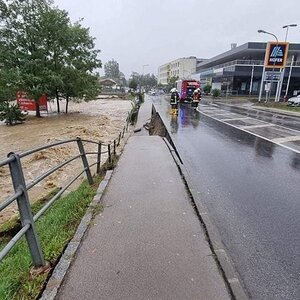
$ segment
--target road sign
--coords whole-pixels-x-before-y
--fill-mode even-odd
[[[264,81],[280,81],[281,77],[281,72],[275,71],[265,71],[265,74]]]
[[[266,83],[265,86],[265,91],[268,92],[269,92],[271,88],[271,84],[270,83]]]
[[[285,67],[288,51],[289,43],[285,42],[268,42],[265,57],[265,64],[264,62],[265,67],[270,68],[283,68]]]

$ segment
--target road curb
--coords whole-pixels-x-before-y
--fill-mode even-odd
[[[192,188],[191,178],[183,163],[181,163],[177,155],[175,150],[166,138],[163,138],[168,147],[173,158],[177,166],[186,186],[187,190],[190,195],[191,201],[197,215],[203,227],[212,252],[214,254],[216,262],[219,267],[225,281],[227,285],[229,291],[233,299],[238,300],[248,300],[249,298],[246,293],[244,288],[234,267],[233,263],[227,254],[218,231],[211,221],[207,210],[203,204],[199,197]],[[199,199],[196,203],[195,199]]]
[[[261,110],[267,112],[271,112],[280,114],[292,117],[300,118],[300,113],[298,112],[288,111],[266,107],[262,107],[253,105],[253,106],[250,107],[257,110]]]
[[[55,299],[61,286],[73,259],[74,259],[77,250],[83,238],[85,233],[89,227],[93,218],[93,216],[97,207],[100,203],[105,190],[111,178],[113,171],[108,169],[104,178],[99,185],[96,193],[85,214],[77,228],[76,232],[74,236],[68,245],[56,266],[52,274],[40,299],[45,300],[50,300]]]

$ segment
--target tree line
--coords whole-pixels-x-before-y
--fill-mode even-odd
[[[127,81],[124,74],[120,71],[118,62],[113,59],[104,64],[104,66],[105,76],[114,80],[121,86],[126,86],[128,85],[131,89],[135,90],[139,87],[142,87],[146,89],[150,89],[157,86],[157,79],[154,74],[140,74],[137,72],[133,72],[130,77],[128,83]]]
[[[89,29],[82,26],[81,21],[72,23],[66,11],[58,9],[51,0],[0,0],[0,107],[13,107],[8,104],[10,100],[15,100],[17,91],[25,91],[28,99],[34,99],[36,106],[36,116],[40,117],[39,101],[40,97],[45,94],[50,98],[56,98],[58,112],[60,112],[60,105],[59,100],[62,98],[66,100],[66,113],[68,109],[69,101],[74,98],[78,98],[86,100],[91,99],[98,95],[100,90],[98,75],[95,70],[101,67],[101,62],[98,56],[100,50],[95,49],[95,39],[89,34]]]

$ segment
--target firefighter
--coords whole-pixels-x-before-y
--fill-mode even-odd
[[[198,88],[194,90],[192,100],[192,107],[195,109],[197,109],[198,105],[201,100],[201,92],[200,88]]]
[[[170,92],[171,92],[170,104],[171,106],[171,114],[176,115],[178,114],[178,108],[179,94],[176,88],[172,88]]]

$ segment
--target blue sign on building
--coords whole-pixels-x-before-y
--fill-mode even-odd
[[[288,51],[288,46],[289,44],[285,42],[269,42],[267,46],[266,54],[265,59],[265,67],[274,68],[283,68],[285,67]]]

